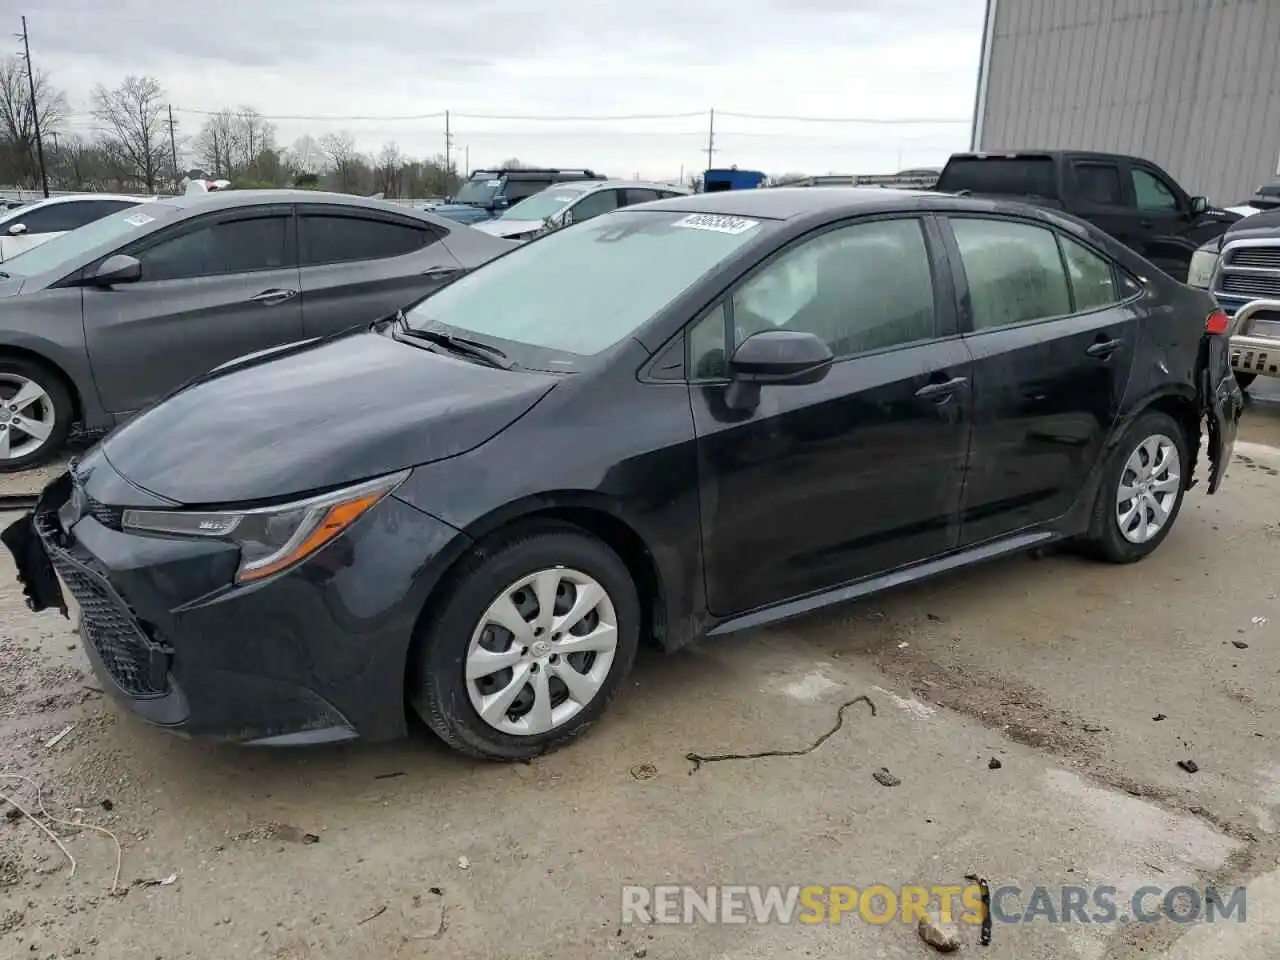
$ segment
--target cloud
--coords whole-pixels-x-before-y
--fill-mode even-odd
[[[454,146],[476,166],[516,156],[527,161],[593,167],[621,175],[670,176],[705,166],[709,108],[718,110],[715,162],[771,170],[866,172],[939,162],[968,143],[967,123],[890,126],[755,121],[730,114],[889,118],[967,118],[972,111],[984,0],[739,0],[730,4],[700,0],[653,0],[649,3],[475,0],[466,5],[406,4],[401,0],[229,0],[207,5],[158,5],[138,0],[91,3],[80,0],[46,0],[30,22],[34,57],[70,95],[75,129],[92,129],[88,103],[95,84],[113,85],[129,73],[155,76],[171,98],[184,133],[195,134],[203,119],[197,111],[249,103],[268,116],[414,117],[450,110]],[[276,120],[281,140],[347,128],[368,151],[393,138],[411,154],[435,154],[444,150],[443,119],[292,120]],[[600,123],[481,120],[465,114],[565,116],[692,113],[698,117]]]

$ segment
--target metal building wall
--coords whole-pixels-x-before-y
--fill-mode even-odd
[[[1168,170],[1186,189],[1223,205],[1244,200],[1259,183],[1280,180],[1280,0],[990,0],[975,123],[974,149],[1065,148],[1104,150],[1146,157]]]

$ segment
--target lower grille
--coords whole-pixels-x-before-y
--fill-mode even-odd
[[[37,526],[55,569],[79,605],[82,635],[98,654],[106,670],[125,693],[139,697],[158,696],[167,692],[170,655],[165,648],[148,637],[127,605],[103,579],[69,557],[56,546],[57,522],[52,514],[37,518]]]

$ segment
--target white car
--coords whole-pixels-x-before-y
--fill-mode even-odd
[[[20,253],[93,221],[122,209],[155,199],[154,197],[141,197],[99,193],[50,198],[38,201],[0,214],[0,262],[9,260]]]

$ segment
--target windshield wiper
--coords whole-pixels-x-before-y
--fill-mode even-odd
[[[0,279],[11,279],[11,275],[5,272],[0,271]]]
[[[501,350],[494,346],[459,336],[438,331],[416,329],[409,326],[405,315],[400,310],[396,317],[401,334],[412,338],[421,340],[500,369],[509,370],[515,368],[515,363]]]

